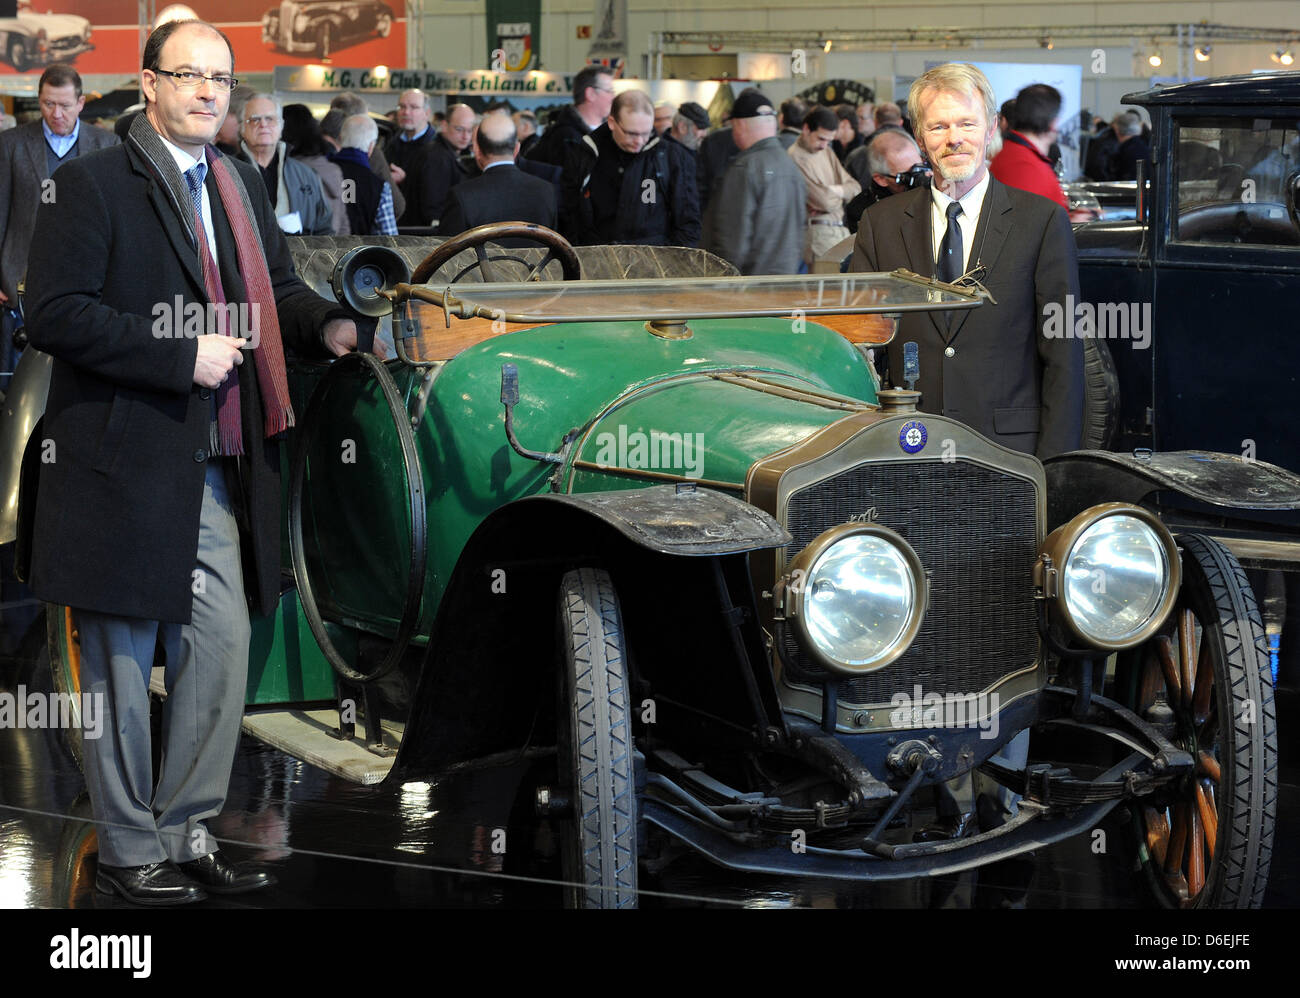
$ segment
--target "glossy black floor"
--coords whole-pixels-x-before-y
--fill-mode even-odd
[[[498,831],[506,826],[521,769],[502,768],[459,775],[437,783],[378,789],[355,787],[245,736],[237,756],[226,810],[212,828],[232,856],[258,859],[274,870],[280,883],[270,890],[206,905],[272,908],[547,907],[560,903],[556,887],[514,875],[511,850],[533,851],[546,843],[501,843]],[[1133,869],[1128,826],[1114,815],[1104,824],[1106,851],[1094,854],[1092,837],[1080,837],[1040,851],[1030,860],[1016,860],[953,878],[869,887],[822,880],[788,880],[731,874],[689,854],[675,859],[656,875],[642,875],[643,907],[721,906],[863,908],[1138,908],[1148,903]],[[101,908],[121,903],[93,891],[94,842],[80,773],[55,732],[0,729],[0,907]],[[1300,693],[1284,688],[1278,692],[1283,786],[1267,908],[1300,906],[1300,781]],[[36,608],[24,600],[0,607],[10,639],[22,627],[28,642],[0,662],[0,686],[9,688],[23,681],[30,689],[44,682],[35,644]]]

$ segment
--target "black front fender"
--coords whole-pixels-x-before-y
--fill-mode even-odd
[[[749,552],[789,543],[789,536],[768,514],[721,492],[672,485],[612,492],[529,497],[501,508],[484,520],[465,547],[442,600],[417,682],[401,747],[390,781],[428,776],[467,761],[532,746],[553,744],[557,594],[563,573],[579,566],[599,566],[610,573],[623,606],[626,635],[637,677],[674,696],[705,702],[711,711],[735,711],[731,719],[739,730],[780,723],[780,713],[754,609],[747,564]],[[747,697],[742,686],[758,692]]]

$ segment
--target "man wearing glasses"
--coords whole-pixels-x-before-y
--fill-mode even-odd
[[[563,108],[555,115],[542,137],[528,154],[528,158],[560,167],[564,167],[567,148],[578,143],[607,119],[614,98],[613,75],[609,68],[593,64],[585,67],[576,74],[573,85],[574,104]]]
[[[82,688],[104,706],[103,737],[84,739],[84,769],[100,842],[97,888],[139,904],[170,905],[266,887],[270,876],[226,860],[205,825],[223,806],[240,727],[247,671],[250,611],[269,613],[279,599],[279,440],[293,423],[283,354],[290,349],[323,358],[355,348],[356,328],[340,309],[311,292],[298,278],[258,170],[212,147],[234,85],[232,48],[218,29],[196,20],[161,25],[145,43],[141,83],[148,109],[134,119],[123,144],[69,162],[57,173],[58,197],[40,206],[28,270],[28,320],[32,345],[55,357],[43,430],[54,459],[42,466],[32,552],[31,587],[39,598],[71,607],[80,643]],[[155,784],[151,765],[148,682],[156,651],[165,673],[162,764]]]
[[[38,91],[41,120],[16,127],[0,134],[0,305],[17,308],[17,287],[25,272],[38,206],[57,195],[48,180],[61,164],[83,154],[115,144],[118,138],[111,132],[91,126],[82,128],[78,117],[85,103],[80,75],[69,65],[55,64],[48,67],[41,76]]]
[[[284,232],[291,234],[326,235],[332,233],[332,212],[327,201],[319,178],[311,168],[289,155],[290,151],[281,139],[283,132],[282,108],[278,100],[266,94],[255,94],[244,104],[241,131],[243,157],[258,166],[275,210],[277,221]]]
[[[607,122],[568,148],[562,179],[564,194],[561,228],[572,242],[585,245],[627,243],[654,245],[697,246],[700,240],[701,224],[693,154],[678,143],[664,142],[653,130],[653,104],[642,90],[627,90],[614,99]]]

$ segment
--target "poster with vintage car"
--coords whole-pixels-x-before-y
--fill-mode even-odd
[[[331,62],[336,51],[346,50],[350,66],[403,66],[407,61],[405,8],[377,0],[288,0],[270,7],[267,0],[231,0],[219,4],[208,0],[172,5],[158,0],[156,18],[166,17],[173,8],[182,16],[196,16],[216,25],[227,35],[236,54],[235,73],[271,72],[278,66]],[[0,73],[38,73],[52,61],[71,62],[81,74],[136,74],[140,68],[139,7],[131,0],[0,0]]]

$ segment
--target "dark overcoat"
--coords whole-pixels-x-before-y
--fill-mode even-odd
[[[969,256],[969,269],[981,263],[986,271],[982,281],[998,304],[986,301],[973,310],[955,310],[950,326],[940,311],[904,313],[888,353],[893,383],[902,388],[903,344],[911,340],[919,344],[921,409],[956,418],[1003,446],[1044,457],[1080,447],[1084,390],[1083,340],[1069,336],[1054,337],[1043,334],[1049,302],[1063,309],[1080,300],[1076,248],[1068,217],[1060,206],[1044,197],[1008,187],[991,176]],[[936,274],[931,231],[931,190],[926,186],[882,199],[861,216],[851,268],[855,272],[891,271],[900,267],[928,277]]]
[[[32,556],[31,588],[40,599],[110,614],[184,623],[190,620],[200,517],[212,415],[211,391],[193,383],[197,341],[162,322],[177,306],[207,301],[195,244],[139,151],[129,143],[77,158],[56,171],[58,198],[39,209],[28,271],[27,322],[32,345],[55,358],[46,412]],[[253,610],[270,613],[278,596],[280,557],[280,444],[264,438],[261,396],[251,353],[238,369],[246,456],[239,460],[239,488],[245,513],[241,541],[246,589]],[[326,356],[320,331],[328,318],[346,314],[300,282],[256,168],[227,156],[224,160],[244,182],[261,235],[286,352]],[[232,232],[210,170],[207,178],[224,293],[230,302],[246,301]]]

